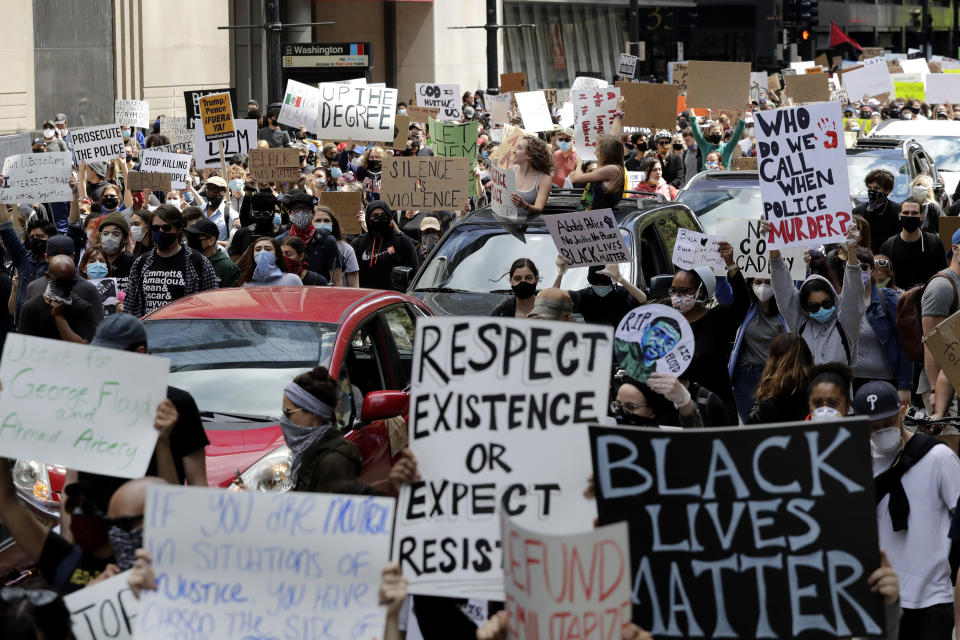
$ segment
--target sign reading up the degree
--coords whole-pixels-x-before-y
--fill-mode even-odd
[[[233,112],[229,93],[222,93],[205,96],[200,98],[200,114],[202,121],[205,140],[209,142],[233,138],[235,130],[233,119]]]

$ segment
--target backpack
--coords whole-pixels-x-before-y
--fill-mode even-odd
[[[841,323],[838,320],[835,325],[843,348],[846,355],[846,362],[849,363],[851,354],[849,343],[844,331]],[[805,329],[808,324],[806,320],[801,324],[798,333],[796,334],[802,337]]]
[[[943,277],[949,280],[953,289],[953,299],[951,307],[951,313],[958,307],[958,290],[953,278],[943,273],[936,273],[925,284],[915,286],[899,296],[896,312],[896,325],[903,351],[910,360],[915,363],[923,363],[924,355],[922,316],[922,299],[925,289],[934,278]]]
[[[906,443],[897,460],[888,468],[875,477],[875,499],[877,505],[886,495],[890,494],[890,500],[888,504],[888,510],[890,514],[894,531],[901,531],[907,529],[907,522],[910,510],[909,500],[904,491],[901,480],[904,474],[927,454],[934,446],[945,444],[935,437],[919,433],[915,433]]]

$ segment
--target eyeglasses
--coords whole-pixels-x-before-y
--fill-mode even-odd
[[[828,310],[833,308],[835,304],[833,299],[828,298],[819,303],[813,302],[808,302],[803,305],[804,310],[809,313],[816,313],[821,309]]]
[[[624,410],[629,413],[635,414],[638,410],[648,408],[648,405],[642,405],[631,402],[621,403],[617,401],[612,401],[609,406],[611,411],[614,413],[618,413]]]
[[[698,289],[691,287],[672,287],[668,289],[669,295],[692,295],[696,293]]]
[[[129,532],[142,525],[145,516],[141,515],[112,518],[104,518],[105,525],[109,528],[116,527],[124,531]]]
[[[160,232],[169,232],[173,231],[175,227],[171,224],[167,224],[157,225],[151,225],[151,231],[155,233]]]
[[[304,410],[303,408],[291,409],[286,408],[282,408],[282,413],[286,418],[290,419],[293,414]]]
[[[3,587],[0,591],[0,599],[9,604],[16,604],[25,599],[31,604],[36,607],[44,607],[56,601],[59,596],[57,592],[45,589],[24,589],[20,587]]]
[[[890,264],[889,260],[885,259],[875,259],[875,265],[881,268],[887,268],[891,265]]]
[[[102,237],[107,237],[122,238],[122,233],[118,231],[114,232],[102,231],[101,234]]]

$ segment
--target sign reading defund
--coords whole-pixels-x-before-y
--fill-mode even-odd
[[[400,494],[392,557],[400,563],[412,593],[452,597],[461,596],[504,600],[504,589],[498,509],[528,529],[558,534],[584,531],[591,527],[596,507],[581,495],[591,468],[585,452],[587,445],[586,423],[606,416],[613,329],[597,325],[501,318],[446,317],[420,319],[416,325],[410,417],[410,448],[417,457],[423,481],[404,487]]]
[[[852,218],[840,104],[832,102],[785,108],[755,113],[759,174],[764,217],[771,225],[768,243],[772,249],[842,242]]]
[[[678,431],[589,427],[600,525],[626,520],[629,525],[633,584],[634,621],[657,637],[710,638],[799,638],[883,636],[883,604],[880,596],[871,592],[866,578],[880,565],[868,423],[864,420],[842,420],[758,428]]]

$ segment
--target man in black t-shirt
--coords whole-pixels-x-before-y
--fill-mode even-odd
[[[592,266],[588,268],[587,280],[591,287],[568,292],[574,304],[573,313],[582,315],[585,322],[603,324],[616,328],[617,324],[630,309],[646,301],[646,295],[620,274],[618,265],[608,265],[604,267]],[[568,265],[562,260],[558,262],[559,270],[553,286],[559,288],[562,277],[566,272]]]
[[[920,227],[922,220],[922,204],[914,198],[909,198],[901,204],[899,217],[901,230],[898,234],[886,240],[882,245],[880,253],[888,256],[891,260],[897,286],[905,290],[925,282],[936,273],[946,267],[945,252],[939,235],[922,231]]]
[[[52,339],[83,343],[88,343],[93,336],[101,317],[97,317],[95,310],[83,299],[72,292],[78,280],[72,258],[65,255],[59,255],[51,258],[46,275],[47,287],[42,294],[26,301],[20,310],[18,331],[23,334]]]

